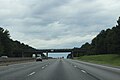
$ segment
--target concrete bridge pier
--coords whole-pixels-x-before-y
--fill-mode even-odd
[[[48,59],[48,52],[46,52],[46,56]]]
[[[72,60],[74,57],[73,52],[71,55]]]

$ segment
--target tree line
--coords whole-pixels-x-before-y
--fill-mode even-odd
[[[76,57],[87,55],[92,55],[107,54],[119,54],[120,56],[120,16],[119,19],[117,21],[118,24],[114,27],[111,29],[103,30],[93,39],[92,39],[91,43],[85,42],[87,43],[83,44],[80,48],[74,48],[73,52],[71,52],[75,54],[72,54]],[[67,56],[69,57],[72,55],[70,54]]]
[[[32,51],[30,50],[36,50],[30,46],[23,43],[20,43],[22,42],[15,40],[17,41],[12,40],[10,37],[9,31],[6,29],[2,29],[4,28],[0,27],[0,56],[4,56],[17,57],[15,56],[19,57],[22,55],[20,53],[23,51],[28,50]],[[19,53],[17,55],[14,53]]]

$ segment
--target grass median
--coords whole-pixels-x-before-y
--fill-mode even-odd
[[[16,64],[29,62],[35,61],[35,59],[33,58],[8,58],[6,59],[1,59],[0,62],[0,66],[7,66],[12,64]]]
[[[120,66],[120,55],[112,54],[108,54],[104,55],[93,55],[87,56],[75,57],[74,59],[80,60],[83,61],[90,62],[94,63],[107,65],[116,66]]]

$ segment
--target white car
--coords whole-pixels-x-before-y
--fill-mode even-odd
[[[6,59],[9,57],[7,56],[1,56],[1,58]]]

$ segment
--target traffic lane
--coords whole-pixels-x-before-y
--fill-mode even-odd
[[[51,65],[43,69],[43,70],[36,73],[28,77],[26,80],[99,80],[99,79],[86,73],[83,71],[82,71],[78,68],[70,64],[64,60],[60,59],[59,59]]]
[[[105,66],[95,64],[84,62],[76,60],[66,60],[73,65],[76,65],[77,66],[81,69],[83,69],[88,73],[92,75],[93,75],[101,80],[120,80],[120,74],[119,69],[115,68],[112,68]]]
[[[29,67],[36,66],[37,64],[41,64],[45,63],[49,61],[53,61],[51,60],[43,60],[43,61],[39,63],[39,61],[37,62],[35,61],[23,63],[13,64],[5,66],[0,66],[0,72],[5,71],[7,71],[11,69],[16,70],[14,69],[24,68],[28,67],[27,68]]]
[[[39,69],[39,71],[42,70],[42,69],[44,66],[52,64],[54,61],[55,60],[46,60],[48,61],[40,62],[34,62],[26,64],[19,64],[20,67],[17,66],[19,65],[16,65],[10,66],[10,68],[6,70],[2,71],[0,71],[0,80],[22,80],[27,79],[25,78],[32,74],[34,73],[32,72],[37,72]]]
[[[17,79],[17,80],[23,80],[22,78],[26,77],[28,75],[32,72],[34,71],[37,71],[38,70],[38,68],[42,68],[44,65],[49,65],[49,64],[51,61],[48,60],[49,61],[43,62],[41,63],[41,62],[36,62],[32,64],[31,62],[31,65],[29,65],[28,66],[27,65],[25,67],[18,67],[18,68],[10,68],[11,69],[5,70],[5,71],[0,71],[0,79],[2,79],[2,80],[16,80]],[[14,67],[16,67],[15,65]],[[39,70],[41,70],[39,69]],[[22,66],[22,65],[21,65]],[[36,70],[37,69],[37,70]]]
[[[12,68],[17,68],[27,66],[31,66],[38,65],[36,63],[38,62],[34,61],[30,61],[32,62],[19,63],[7,65],[4,66],[0,66],[0,71],[2,71]],[[44,61],[40,63],[46,62],[49,60],[43,60]]]
[[[99,68],[104,70],[109,71],[113,73],[117,73],[120,74],[120,68],[118,68],[107,66],[96,64],[86,62],[75,60],[74,61],[78,63],[79,63],[93,67]]]

